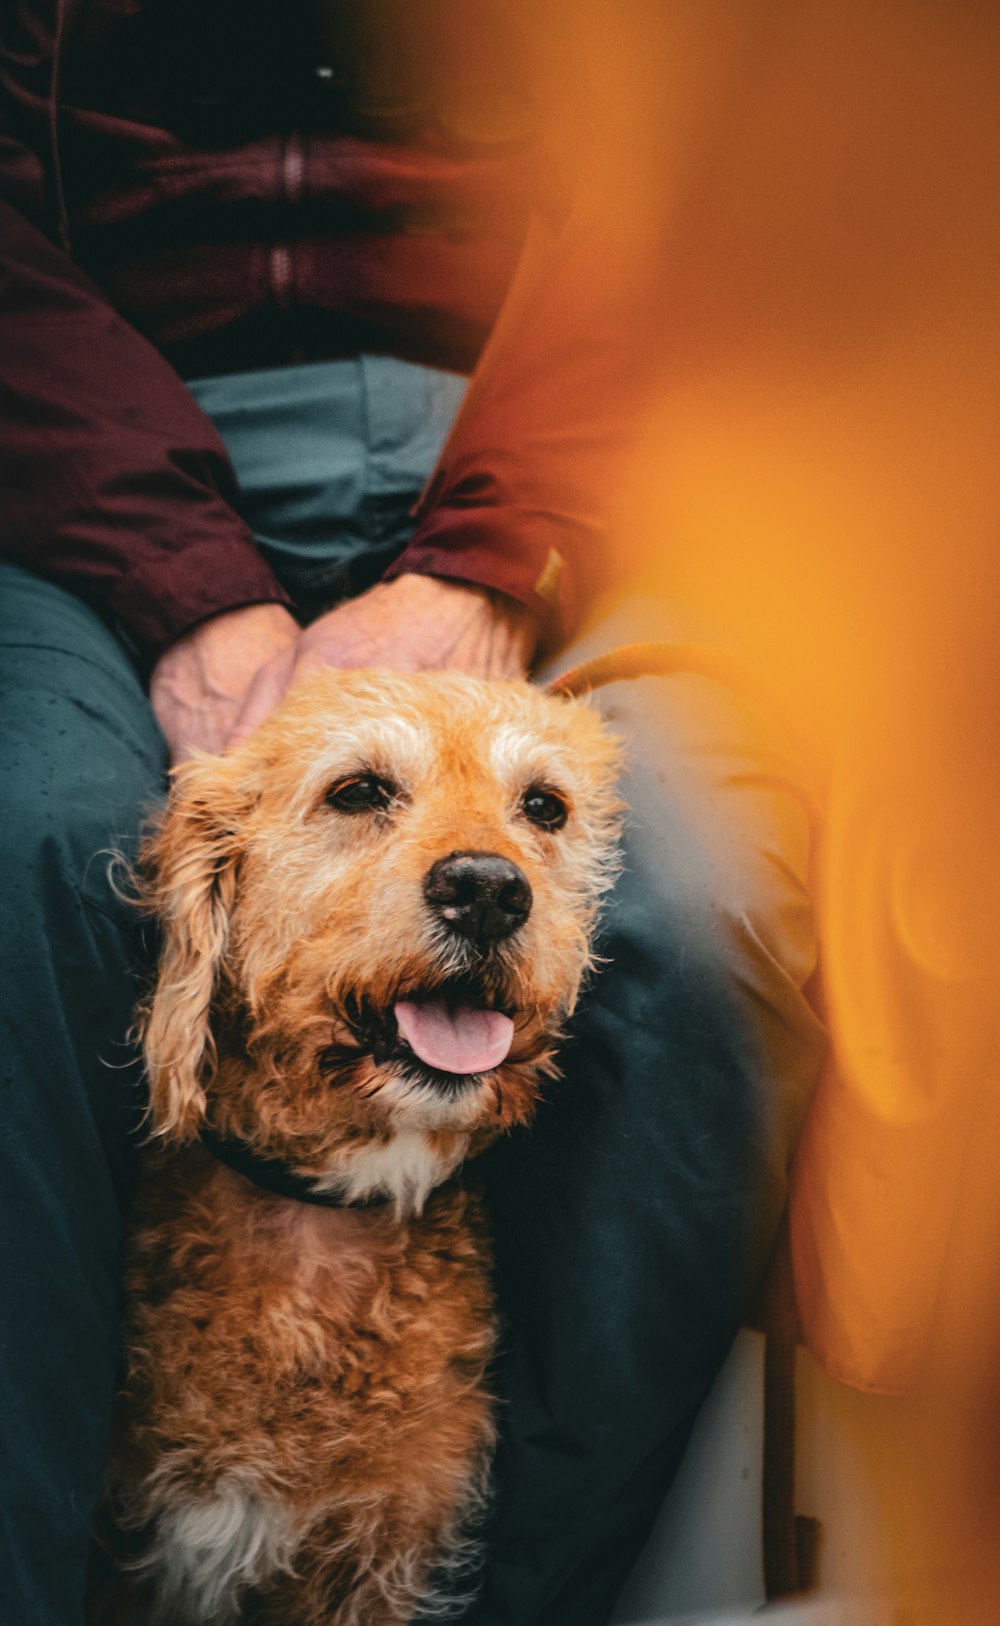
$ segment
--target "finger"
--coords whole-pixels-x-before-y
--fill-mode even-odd
[[[252,679],[238,717],[226,740],[227,750],[240,744],[249,737],[282,700],[290,685],[294,668],[294,646],[290,646],[259,668]]]

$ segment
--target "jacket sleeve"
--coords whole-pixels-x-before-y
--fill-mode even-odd
[[[624,560],[614,560],[609,542],[619,490],[648,405],[651,380],[649,323],[655,310],[648,244],[617,230],[618,222],[603,213],[599,190],[584,191],[561,225],[537,218],[515,279],[437,466],[415,511],[418,523],[412,539],[387,576],[413,571],[483,584],[512,596],[533,610],[542,622],[543,641],[550,645],[569,637],[591,597],[613,581]]]
[[[0,279],[0,343],[3,383],[0,434],[4,464],[4,519],[0,546],[6,555],[88,598],[118,622],[147,661],[197,623],[221,611],[257,602],[288,602],[235,509],[235,481],[221,440],[168,363],[112,310],[97,289],[45,235],[16,210],[0,201],[3,252]]]

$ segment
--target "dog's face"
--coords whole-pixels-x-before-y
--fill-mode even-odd
[[[220,759],[200,759],[179,769],[166,815],[144,851],[145,902],[162,922],[163,946],[158,982],[142,1019],[155,1129],[176,1140],[195,1136],[206,1113],[214,1127],[354,1198],[381,1191],[416,1202],[468,1152],[528,1115],[587,966],[596,907],[615,869],[617,747],[592,711],[520,683],[486,683],[452,674],[330,673],[305,682],[248,742]]]

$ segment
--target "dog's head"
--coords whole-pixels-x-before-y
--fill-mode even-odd
[[[383,1192],[419,1204],[429,1188],[499,1131],[528,1117],[588,964],[595,912],[615,865],[617,747],[592,710],[520,683],[486,683],[453,674],[330,673],[310,678],[246,743],[221,758],[200,758],[179,768],[164,816],[144,846],[142,898],[163,929],[159,977],[141,1017],[155,1132],[177,1142],[195,1137],[205,1121],[352,1199]]]

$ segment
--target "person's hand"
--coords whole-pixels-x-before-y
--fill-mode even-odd
[[[169,746],[172,765],[199,751],[219,753],[229,741],[257,671],[295,645],[301,629],[289,611],[278,604],[259,604],[224,612],[200,624],[172,645],[159,657],[150,680],[150,702]]]
[[[405,574],[331,610],[301,632],[294,644],[283,648],[257,670],[228,743],[235,743],[247,737],[301,678],[320,668],[385,668],[407,672],[449,668],[482,678],[526,677],[537,639],[537,624],[531,612],[505,595],[482,588],[426,576]]]
[[[406,574],[337,607],[302,630],[288,611],[278,605],[257,605],[226,612],[204,622],[165,651],[154,668],[150,686],[151,704],[168,742],[172,764],[183,760],[197,750],[216,752],[247,737],[302,677],[319,668],[388,668],[404,672],[449,668],[480,677],[525,677],[537,640],[537,624],[531,612],[501,593],[436,578]]]

